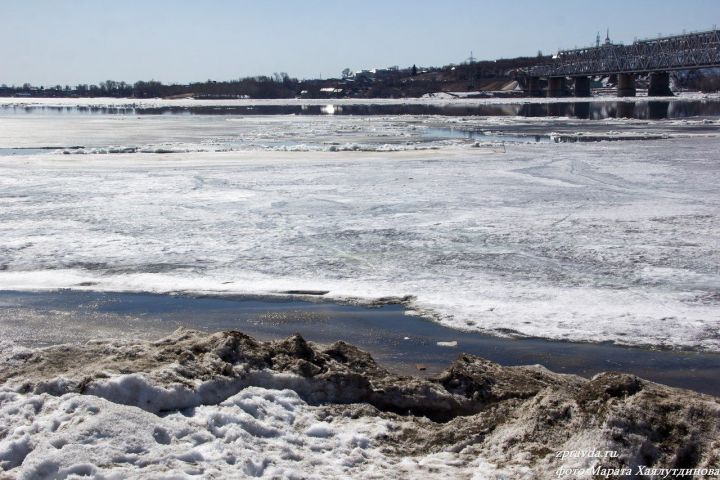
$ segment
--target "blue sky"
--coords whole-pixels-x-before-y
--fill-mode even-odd
[[[532,54],[592,44],[597,32],[609,27],[612,39],[630,44],[634,38],[709,29],[720,22],[720,0],[621,0],[487,1],[363,0],[352,2],[337,0],[194,1],[138,0],[1,0],[0,5],[0,83],[19,84],[26,82],[45,85],[95,83],[108,79],[131,81],[150,78],[167,82],[184,82],[210,79],[221,80],[283,71],[300,78],[339,76],[343,68],[361,69],[394,65],[440,65],[463,62],[472,53],[481,60]]]

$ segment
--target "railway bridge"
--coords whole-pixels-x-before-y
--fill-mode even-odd
[[[648,96],[672,96],[669,79],[670,71],[715,67],[720,67],[720,30],[714,29],[709,31],[655,38],[646,40],[636,41],[630,45],[613,44],[607,38],[605,44],[587,48],[560,51],[550,64],[534,66],[529,69],[525,81],[525,93],[531,96],[544,96],[541,87],[541,79],[547,79],[547,97],[565,96],[570,90],[567,81],[571,80],[573,85],[572,92],[576,97],[586,97],[591,95],[591,79],[596,76],[617,75],[617,96],[636,96],[636,75],[649,75]]]

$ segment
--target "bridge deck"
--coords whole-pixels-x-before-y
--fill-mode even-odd
[[[720,67],[720,29],[709,31],[637,41],[630,45],[610,44],[594,47],[560,51],[552,64],[534,67],[529,70],[529,75],[537,77],[547,77],[593,75],[621,73],[646,73],[656,71],[664,71],[712,67]]]

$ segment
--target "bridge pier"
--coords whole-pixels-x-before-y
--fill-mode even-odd
[[[650,80],[648,92],[648,96],[674,96],[670,88],[670,76],[668,72],[650,72]]]
[[[565,96],[566,92],[566,81],[565,77],[549,77],[548,82],[547,97],[561,97]]]
[[[590,78],[586,76],[579,77],[574,77],[574,97],[587,97],[591,96],[590,82]]]
[[[635,75],[631,73],[619,73],[617,76],[617,97],[632,97],[636,96],[636,92]]]
[[[534,77],[530,76],[532,77],[527,77],[525,88],[525,92],[527,96],[532,97],[542,97],[542,91],[539,77]]]

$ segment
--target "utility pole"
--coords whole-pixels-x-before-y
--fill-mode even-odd
[[[475,57],[473,56],[473,52],[471,49],[470,53],[470,57],[468,59],[470,66],[470,72],[471,80],[470,85],[472,89],[475,89],[476,85],[476,74]]]

